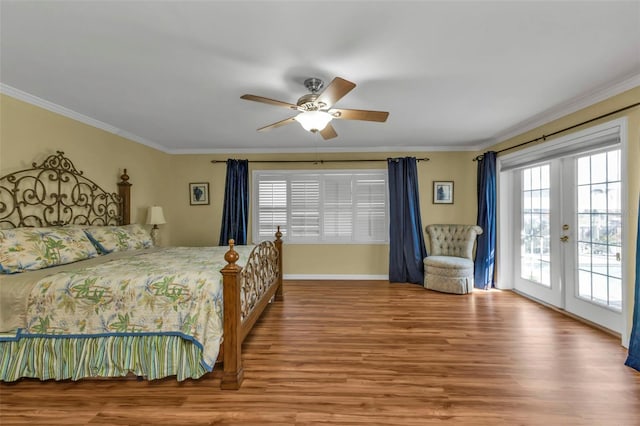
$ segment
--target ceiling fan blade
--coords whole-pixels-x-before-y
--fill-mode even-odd
[[[339,77],[335,77],[332,81],[324,90],[318,97],[316,100],[317,103],[323,103],[327,106],[322,109],[330,108],[332,106],[354,88],[356,87],[356,84],[343,79]]]
[[[354,120],[359,120],[381,122],[385,122],[389,114],[388,112],[380,111],[363,110],[347,109],[330,109],[329,114],[333,115],[335,119]]]
[[[264,97],[249,94],[241,95],[241,99],[254,101],[282,107],[298,110],[298,106],[293,104],[280,101]]]
[[[337,137],[337,133],[333,127],[329,122],[324,129],[320,131],[320,133],[324,140],[332,139],[333,138]]]
[[[263,131],[268,130],[286,125],[295,122],[295,117],[291,117],[284,120],[265,126],[261,128],[257,129],[257,131]]]

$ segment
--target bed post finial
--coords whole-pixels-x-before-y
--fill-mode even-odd
[[[122,225],[126,225],[130,224],[130,192],[132,184],[128,182],[130,177],[127,173],[127,169],[125,167],[123,174],[120,176],[121,180],[117,185],[121,203],[120,208],[120,214]]]
[[[230,239],[229,242],[229,249],[225,254],[224,259],[228,262],[229,266],[231,265],[236,266],[235,264],[239,258],[239,255],[234,249],[235,242],[234,239]]]
[[[127,169],[125,168],[122,175],[121,176],[121,183],[128,183],[129,178],[130,178],[128,174],[127,173]]]

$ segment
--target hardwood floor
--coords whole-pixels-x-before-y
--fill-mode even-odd
[[[270,306],[244,344],[245,381],[240,391],[220,391],[218,372],[202,380],[179,383],[172,379],[151,382],[132,380],[96,380],[76,382],[43,382],[28,380],[0,386],[0,424],[144,424],[167,425],[196,424],[263,424],[418,425],[441,424],[466,425],[640,425],[640,373],[623,365],[627,353],[615,338],[512,293],[495,291],[459,296],[426,291],[421,286],[374,281],[285,281],[285,301]]]

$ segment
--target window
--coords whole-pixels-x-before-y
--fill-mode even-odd
[[[253,176],[254,199],[253,210],[253,240],[258,241],[272,238],[278,225],[288,243],[383,243],[388,241],[387,170],[379,170],[336,170],[315,172],[307,171],[254,171]]]
[[[622,246],[622,193],[620,164],[622,150],[617,149],[609,151],[585,155],[577,158],[577,216],[578,230],[577,234],[578,252],[578,296],[583,299],[606,306],[617,311],[622,310],[622,264],[621,260]]]
[[[549,164],[525,169],[522,172],[522,197],[523,203],[522,210],[521,251],[521,277],[549,287],[551,286],[550,252],[550,167]]]

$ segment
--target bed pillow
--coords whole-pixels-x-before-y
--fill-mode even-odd
[[[142,244],[143,248],[148,248],[153,246],[153,241],[149,230],[148,230],[143,226],[139,224],[131,224],[123,226],[123,228],[127,229],[140,244]]]
[[[98,249],[101,253],[105,254],[113,252],[134,250],[148,248],[152,246],[152,241],[149,232],[145,230],[142,226],[137,225],[115,226],[106,226],[88,227],[84,228],[85,233]]]
[[[97,250],[85,234],[82,229],[62,227],[27,227],[11,229],[0,230],[0,273],[14,273],[45,268],[69,263],[94,257],[98,255]]]

